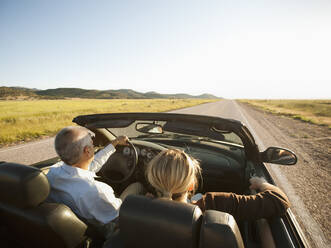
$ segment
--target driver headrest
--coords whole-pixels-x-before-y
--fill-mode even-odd
[[[50,187],[46,176],[39,169],[30,166],[13,163],[1,163],[0,166],[0,203],[7,205],[11,205],[20,208],[24,208],[33,207],[38,205],[46,199],[50,191]]]
[[[141,247],[150,248],[158,247],[162,248],[177,247],[198,247],[198,242],[202,213],[199,207],[189,204],[181,203],[166,199],[154,199],[142,196],[131,195],[126,198],[121,207],[119,215],[120,237],[126,247]]]

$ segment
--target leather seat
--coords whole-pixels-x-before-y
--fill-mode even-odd
[[[211,248],[215,247],[230,248],[244,248],[244,244],[238,227],[236,222],[233,216],[227,213],[222,212],[213,210],[207,210],[204,214],[202,221],[200,232],[200,237],[199,248]]]
[[[13,247],[17,245],[21,247],[80,247],[84,245],[87,238],[85,234],[87,229],[86,224],[79,220],[73,212],[66,206],[62,204],[44,202],[48,196],[50,188],[47,178],[41,170],[33,167],[19,164],[9,163],[0,163],[0,210],[1,226],[6,228],[7,233],[14,238],[17,243]]]
[[[157,247],[161,248],[178,247],[184,248],[187,247],[198,247],[199,233],[202,217],[202,213],[199,207],[193,205],[181,203],[164,199],[154,199],[141,196],[131,195],[126,198],[121,207],[119,216],[120,238],[124,244],[124,247],[138,247],[153,248]]]
[[[138,247],[150,248],[158,247],[162,248],[177,247],[185,248],[186,247],[199,247],[203,248],[207,247],[242,248],[244,247],[240,232],[234,218],[229,214],[217,211],[207,210],[203,216],[200,208],[194,205],[177,202],[164,199],[154,199],[141,196],[131,195],[126,198],[121,207],[119,217],[119,232],[116,233],[111,240],[108,240],[106,247],[118,248],[121,247],[133,248]]]

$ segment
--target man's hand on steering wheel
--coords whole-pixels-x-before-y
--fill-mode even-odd
[[[116,139],[111,142],[114,147],[116,147],[118,145],[128,145],[128,142],[129,140],[127,136],[118,136]]]
[[[138,162],[138,156],[137,151],[133,143],[130,142],[127,136],[119,136],[114,140],[110,142],[115,148],[117,145],[122,146],[130,146],[130,154],[123,154],[123,147],[117,147],[116,152],[111,155],[100,171],[100,175],[108,179],[109,182],[114,183],[122,183],[129,179],[135,170],[136,166]]]

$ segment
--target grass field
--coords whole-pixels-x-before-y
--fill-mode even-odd
[[[156,99],[144,100],[122,99],[104,100],[78,99],[76,100],[45,100],[23,101],[0,101],[0,146],[23,141],[27,141],[45,136],[52,136],[62,128],[69,125],[73,125],[72,120],[75,116],[84,114],[103,113],[134,112],[162,112],[192,106],[218,100],[188,99]]]
[[[262,109],[272,113],[284,115],[289,116],[293,118],[312,123],[320,125],[326,125],[331,129],[331,100],[239,100],[245,102]]]

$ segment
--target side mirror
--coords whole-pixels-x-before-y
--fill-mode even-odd
[[[135,129],[136,127],[136,130],[143,133],[152,134],[161,134],[163,133],[163,129],[162,126],[156,124],[148,123],[137,123]]]
[[[276,147],[268,147],[264,152],[260,152],[260,157],[261,155],[262,162],[278,164],[285,165],[293,165],[297,163],[297,156],[291,151],[287,149]]]

